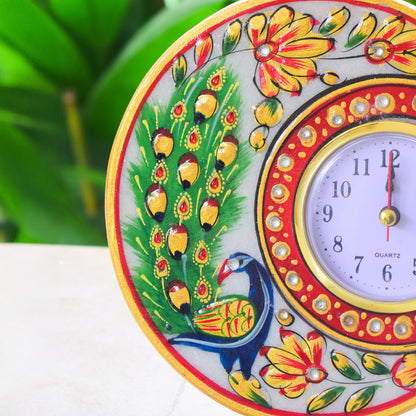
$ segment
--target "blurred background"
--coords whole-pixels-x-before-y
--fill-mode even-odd
[[[104,199],[105,175],[111,145],[124,112],[135,90],[146,73],[163,52],[179,37],[199,22],[232,2],[222,0],[0,0],[0,241],[14,242],[61,244],[105,245]]]
[[[0,8],[0,242],[13,242],[63,244],[105,245],[104,196],[106,168],[113,140],[124,112],[135,90],[146,73],[163,52],[180,36],[204,19],[232,2],[221,0],[1,0]]]

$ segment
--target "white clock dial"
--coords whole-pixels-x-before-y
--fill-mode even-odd
[[[306,201],[305,222],[308,239],[317,260],[326,272],[335,282],[354,294],[376,301],[403,301],[416,299],[416,138],[406,134],[390,132],[383,132],[364,135],[343,145],[322,161],[312,181]]]

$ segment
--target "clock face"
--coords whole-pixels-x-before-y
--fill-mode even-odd
[[[319,263],[327,274],[338,284],[352,293],[375,301],[394,302],[404,301],[416,298],[416,253],[413,243],[416,232],[416,220],[414,212],[416,201],[416,185],[414,181],[416,177],[416,140],[414,136],[387,131],[363,136],[343,145],[326,157],[321,154],[318,161],[319,165],[311,183],[306,199],[305,214],[306,229],[311,248]],[[407,131],[412,130],[412,126],[407,126]]]

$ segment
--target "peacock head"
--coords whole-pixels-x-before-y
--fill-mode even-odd
[[[220,285],[229,275],[235,272],[237,273],[245,271],[247,265],[254,260],[251,256],[243,253],[233,253],[229,258],[225,260],[220,270],[218,275],[218,279],[217,283]]]

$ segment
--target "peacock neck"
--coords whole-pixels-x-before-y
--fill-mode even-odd
[[[266,305],[265,306],[265,302],[266,296],[269,300],[269,303],[272,303],[273,295],[273,291],[271,283],[270,278],[263,266],[259,263],[255,261],[251,261],[246,267],[246,271],[249,277],[250,281],[250,285],[249,298],[253,301],[257,308],[257,311],[260,315]],[[267,291],[267,297],[265,292],[265,291]]]

